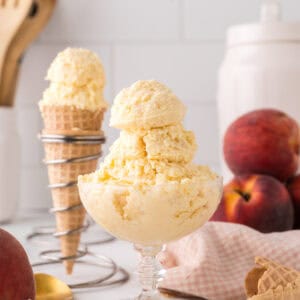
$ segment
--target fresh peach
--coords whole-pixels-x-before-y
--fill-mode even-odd
[[[252,174],[264,174],[273,176],[282,181],[286,180],[294,175],[298,167],[299,159],[300,139],[299,128],[297,122],[283,112],[272,109],[262,109],[250,112],[242,116],[230,125],[225,134],[223,148],[225,160],[231,170],[235,175]]]
[[[294,205],[295,215],[295,221],[294,228],[296,229],[300,229],[300,175],[297,175],[289,181],[287,185],[289,193],[290,193]]]
[[[21,244],[9,233],[1,229],[0,230],[0,299],[11,300],[35,300],[35,286],[33,272],[29,260],[25,251]]]
[[[243,224],[263,232],[283,231],[292,229],[294,220],[294,210],[290,196],[286,188],[281,182],[270,176],[264,175],[245,175],[236,177],[224,187],[222,200],[217,210],[211,220],[218,221],[225,221]]]

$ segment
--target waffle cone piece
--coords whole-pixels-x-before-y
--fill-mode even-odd
[[[48,131],[67,130],[75,130],[77,129],[83,131],[98,131],[101,127],[103,116],[105,109],[100,109],[95,111],[91,111],[86,109],[79,109],[74,106],[57,106],[53,105],[49,106],[43,104],[40,108],[43,120],[44,120],[44,129],[47,133]]]
[[[261,257],[256,257],[255,260],[257,267],[253,268],[248,274],[245,281],[246,294],[247,294],[249,300],[300,300],[300,272],[290,268],[286,267],[268,259]]]
[[[51,191],[54,209],[60,210],[66,208],[72,208],[66,211],[56,212],[56,233],[63,233],[58,236],[60,240],[61,250],[62,257],[71,257],[76,256],[80,241],[80,231],[76,230],[84,225],[84,221],[86,212],[81,203],[76,182],[79,175],[94,172],[97,166],[97,159],[78,162],[52,164],[48,164],[48,175],[50,185],[69,183],[74,183],[68,187],[56,188],[52,188]],[[73,107],[63,106],[42,106],[41,110],[44,123],[44,127],[43,134],[54,134],[70,136],[98,135],[102,138],[103,134],[100,130],[103,117],[104,110],[93,112],[86,110],[81,110]],[[45,158],[46,161],[77,158],[92,155],[98,155],[101,151],[101,145],[97,144],[81,144],[53,142],[44,142]],[[67,274],[71,274],[73,270],[74,260],[69,259],[64,261]]]

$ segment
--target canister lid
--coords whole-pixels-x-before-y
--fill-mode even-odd
[[[227,32],[227,46],[233,46],[241,44],[258,43],[265,43],[285,41],[286,42],[300,42],[300,22],[281,22],[281,9],[279,0],[265,0],[261,8],[261,22],[257,23],[239,25],[230,27]]]

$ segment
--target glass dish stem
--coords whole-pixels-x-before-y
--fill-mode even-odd
[[[157,254],[164,248],[161,246],[149,246],[135,245],[136,250],[138,250],[141,256],[140,261],[138,265],[138,271],[139,281],[142,288],[142,293],[135,300],[146,300],[161,299],[158,289],[158,283],[163,279],[165,272],[161,265],[157,259]]]

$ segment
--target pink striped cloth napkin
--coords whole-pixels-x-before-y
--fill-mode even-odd
[[[160,259],[164,267],[168,269],[166,277],[161,284],[161,287],[170,289],[197,296],[201,296],[210,300],[243,300],[247,298],[244,291],[244,280],[247,273],[254,267],[254,256],[263,256],[290,267],[300,270],[300,230],[289,231],[280,233],[263,234],[246,226],[236,224],[220,222],[209,222],[197,231],[182,239],[168,244],[165,251],[161,255]]]

